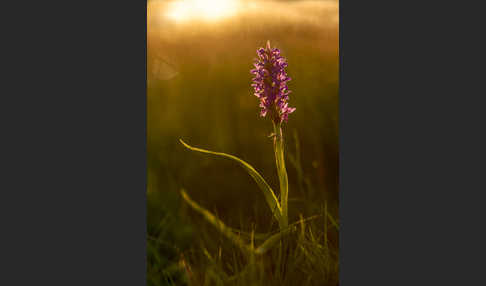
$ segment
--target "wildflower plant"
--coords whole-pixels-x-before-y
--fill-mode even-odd
[[[242,232],[228,227],[218,218],[191,199],[185,191],[181,189],[181,195],[185,201],[230,240],[240,247],[243,251],[252,255],[264,253],[274,246],[284,235],[296,229],[293,223],[289,227],[288,216],[288,179],[285,165],[284,148],[284,141],[282,129],[282,125],[288,121],[289,114],[293,113],[296,109],[288,106],[290,90],[288,88],[287,83],[290,79],[285,70],[288,64],[278,48],[271,48],[269,41],[265,47],[257,50],[258,59],[255,60],[254,67],[250,72],[255,76],[251,85],[254,89],[254,95],[259,98],[261,111],[260,116],[269,118],[273,124],[273,132],[270,136],[273,140],[274,151],[280,188],[280,201],[272,189],[261,175],[251,165],[237,157],[224,153],[211,151],[191,146],[180,139],[181,143],[190,150],[232,159],[241,165],[254,180],[262,191],[266,201],[275,219],[279,225],[279,232],[272,235],[259,235],[266,239],[259,247],[255,248],[253,240],[255,233],[251,235],[252,239],[250,244],[245,243],[240,236]]]

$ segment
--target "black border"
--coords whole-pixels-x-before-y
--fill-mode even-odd
[[[0,285],[146,285],[146,224],[146,1],[43,1],[39,2],[15,2],[1,9],[10,19],[5,18],[2,57],[6,76],[2,82],[2,169],[0,208],[1,236],[0,260],[3,266],[0,276]]]
[[[479,7],[439,1],[406,2],[384,1],[354,1],[340,0],[340,54],[341,58],[340,91],[340,284],[345,285],[481,285],[486,281],[480,269],[485,252],[483,228],[484,208],[480,197],[486,188],[481,172],[484,159],[484,127],[485,117],[480,98],[485,94],[483,81],[479,79],[484,61],[484,44],[479,43],[484,25]]]

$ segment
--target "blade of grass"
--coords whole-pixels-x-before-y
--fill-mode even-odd
[[[182,144],[187,148],[193,151],[195,151],[215,155],[225,157],[234,160],[240,164],[249,174],[255,181],[261,189],[268,204],[277,221],[282,225],[282,210],[277,198],[275,194],[271,188],[263,178],[251,165],[244,161],[232,155],[220,152],[215,152],[203,149],[190,146],[181,139],[179,139]]]
[[[180,190],[181,194],[184,200],[195,210],[202,214],[205,219],[214,226],[224,235],[230,240],[241,248],[243,251],[247,253],[251,251],[250,247],[245,244],[240,237],[232,232],[231,228],[225,225],[222,221],[217,218],[210,212],[199,205],[190,198],[184,190]]]
[[[296,229],[294,226],[290,226],[286,228],[286,229],[279,232],[278,233],[273,235],[264,242],[255,250],[257,255],[258,254],[263,254],[280,242],[281,238],[288,234]]]
[[[216,260],[216,259],[211,256],[208,250],[204,247],[203,248],[203,252],[206,256],[210,262],[213,269],[220,278],[220,279],[225,280],[226,280],[229,278],[227,274],[224,271]]]
[[[288,234],[297,230],[296,226],[298,225],[296,224],[302,224],[307,221],[320,217],[320,215],[315,215],[304,219],[302,219],[296,222],[291,224],[287,227],[275,234],[270,237],[264,242],[256,249],[256,254],[263,254],[273,247],[279,242],[282,237]]]
[[[327,217],[328,217],[332,225],[338,230],[339,230],[339,225],[333,217],[328,213],[327,212]]]
[[[264,240],[268,238],[271,234],[269,233],[254,233],[254,239],[257,240]],[[238,234],[247,237],[249,240],[251,236],[251,233],[240,230],[233,228],[230,227],[230,229],[234,232]]]
[[[246,254],[250,256],[254,254],[261,255],[265,253],[279,243],[282,237],[292,232],[297,230],[296,225],[304,222],[318,217],[320,215],[313,216],[306,219],[302,219],[288,226],[282,230],[275,234],[271,236],[266,240],[257,248],[255,250],[253,242],[254,238],[254,233],[251,234],[251,245],[247,245],[240,237],[233,232],[233,229],[227,226],[210,212],[192,200],[185,191],[181,189],[181,194],[183,198],[193,209],[202,214],[205,219],[214,226],[224,235],[231,241],[237,245]]]

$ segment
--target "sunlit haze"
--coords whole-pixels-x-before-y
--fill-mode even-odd
[[[170,3],[166,16],[171,19],[177,21],[183,21],[201,19],[211,21],[230,17],[236,13],[238,2],[237,0],[178,0]]]

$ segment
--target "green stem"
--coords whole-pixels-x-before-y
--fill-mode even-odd
[[[281,202],[280,203],[282,211],[282,219],[280,224],[280,228],[283,229],[288,226],[288,179],[286,170],[285,166],[284,151],[284,145],[281,124],[273,123],[274,129],[274,146],[276,161],[277,169],[279,178]]]

